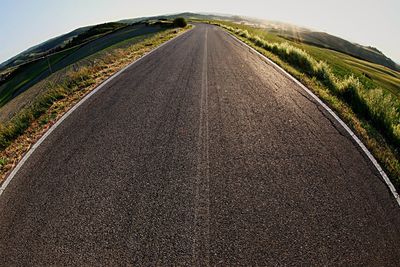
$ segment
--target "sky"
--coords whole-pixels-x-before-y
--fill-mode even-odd
[[[69,0],[65,1],[45,0],[0,0],[0,63],[30,47],[54,37],[71,31],[79,27],[128,18],[186,12],[197,12],[220,13],[248,16],[257,18],[291,23],[326,32],[360,44],[375,46],[396,62],[400,63],[400,0],[284,0],[201,0],[197,1],[183,0],[141,0]]]

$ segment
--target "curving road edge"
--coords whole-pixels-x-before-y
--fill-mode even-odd
[[[145,54],[141,57],[135,60],[117,72],[107,79],[96,88],[89,93],[77,103],[69,110],[53,125],[48,129],[45,133],[28,151],[19,162],[1,185],[0,190],[0,197],[6,189],[8,185],[12,180],[18,172],[19,170],[34,152],[53,131],[68,117],[80,106],[85,102],[93,95],[100,90],[111,81],[133,65],[137,63],[147,56],[151,54],[155,51],[172,41],[181,36],[191,31],[195,26],[188,30],[183,33],[178,35],[167,41]]]
[[[230,32],[227,31],[233,38],[242,43],[254,52],[256,53],[278,70],[297,84],[305,91],[314,99],[339,122],[342,127],[348,132],[355,142],[359,145],[362,150],[367,156],[378,171],[400,207],[400,196],[399,194],[385,172],[375,158],[367,148],[362,142],[346,124],[343,120],[341,120],[339,116],[328,106],[316,95],[309,89],[294,77],[287,72],[281,67],[270,59],[249,45],[238,38]]]

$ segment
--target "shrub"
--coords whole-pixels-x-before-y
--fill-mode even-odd
[[[281,43],[278,47],[279,53],[283,59],[292,64],[296,67],[307,73],[308,75],[312,75],[313,73],[313,66],[316,65],[316,61],[307,53],[303,50],[296,47],[292,46],[287,43]]]
[[[376,89],[369,90],[365,92],[363,97],[369,109],[369,113],[373,122],[379,129],[383,129],[386,134],[396,147],[400,147],[400,105],[395,97],[390,94],[386,93],[380,88],[374,88]]]
[[[337,82],[337,91],[338,95],[345,99],[347,99],[347,102],[351,103],[351,102],[355,101],[356,98],[359,98],[359,93],[362,86],[358,79],[353,76],[355,75],[350,75],[345,79]]]
[[[250,36],[250,35],[247,30],[242,30],[244,31],[240,30],[238,34],[243,37],[245,38],[249,38]]]
[[[173,24],[175,27],[179,27],[183,28],[187,26],[187,22],[186,22],[185,18],[179,17],[174,19]]]
[[[264,47],[266,44],[267,43],[258,36],[254,36],[253,38],[252,36],[250,40],[256,45],[260,47]]]
[[[324,61],[318,61],[314,66],[314,67],[313,71],[315,76],[319,81],[330,89],[332,90],[336,90],[336,84],[335,77],[329,65]]]

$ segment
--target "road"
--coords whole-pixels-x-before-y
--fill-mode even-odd
[[[38,148],[20,170],[0,198],[0,265],[176,265],[394,265],[400,265],[400,210],[376,169],[342,127],[297,85],[248,48],[217,27],[198,24],[193,30],[180,36],[133,65],[95,94],[66,119]]]

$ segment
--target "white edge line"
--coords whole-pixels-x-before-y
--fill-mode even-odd
[[[0,196],[2,195],[6,188],[21,168],[24,164],[34,152],[45,140],[64,120],[68,117],[80,106],[85,102],[93,95],[100,90],[111,81],[122,73],[129,68],[140,61],[147,56],[151,54],[160,48],[192,30],[191,28],[185,32],[176,36],[169,40],[163,43],[142,56],[120,70],[104,81],[97,87],[90,92],[82,99],[70,109],[51,127],[46,132],[28,151],[12,171],[7,178],[2,184],[0,190]]]
[[[346,124],[339,117],[334,111],[330,108],[317,96],[309,89],[299,81],[277,64],[255,49],[226,30],[227,33],[235,39],[246,46],[259,55],[269,63],[271,64],[285,75],[288,77],[298,85],[304,90],[326,110],[327,110],[329,114],[333,116],[339,123],[350,135],[361,148],[376,168],[382,177],[400,207],[400,197],[394,186],[388,177],[375,158],[366,147],[362,142]]]

